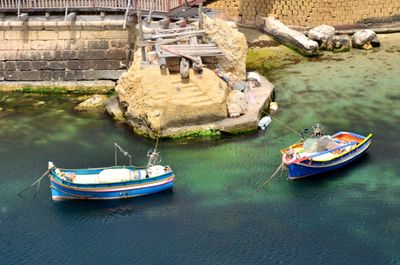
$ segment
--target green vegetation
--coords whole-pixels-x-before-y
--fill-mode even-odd
[[[13,91],[26,93],[45,94],[111,94],[115,91],[111,88],[106,86],[98,86],[94,87],[84,86],[12,86],[7,85],[3,86],[0,86],[0,91]]]
[[[292,50],[282,46],[274,47],[259,48],[249,49],[247,57],[246,66],[249,70],[256,70],[265,76],[269,77],[272,72],[283,68],[286,66],[296,64],[306,59],[301,55]]]
[[[221,132],[217,130],[213,129],[206,129],[202,130],[196,131],[185,132],[174,135],[169,136],[166,138],[177,139],[181,139],[194,138],[201,137],[210,138],[219,137],[221,134]]]

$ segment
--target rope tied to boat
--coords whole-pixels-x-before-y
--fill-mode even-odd
[[[115,166],[117,166],[117,150],[119,151],[125,156],[129,158],[129,165],[132,165],[132,156],[120,146],[116,143],[114,143],[115,151]]]
[[[41,181],[50,171],[52,169],[48,169],[46,172],[45,171],[41,177],[40,177],[30,185],[28,186],[23,190],[16,195],[21,196],[22,194],[23,193],[31,188],[36,184],[37,184],[37,186],[34,196],[35,198],[38,192]]]
[[[290,126],[283,122],[279,120],[275,117],[274,116],[273,120],[276,121],[283,126],[289,130],[300,136],[302,138],[304,137],[303,134],[290,127]],[[267,115],[269,115],[269,113],[265,112],[267,111],[261,110],[261,112]]]
[[[273,179],[279,172],[280,169],[281,171],[281,175],[282,175],[284,164],[283,162],[282,162],[270,177],[262,184],[261,188],[264,188],[270,184]]]

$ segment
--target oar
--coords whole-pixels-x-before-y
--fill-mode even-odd
[[[35,195],[35,197],[38,190],[40,183],[40,182],[49,172],[49,170],[47,170],[43,175],[30,185],[16,195],[21,196],[21,194],[28,190],[37,183],[39,183],[39,184],[36,191]]]

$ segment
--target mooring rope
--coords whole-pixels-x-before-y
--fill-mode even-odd
[[[294,129],[290,127],[290,126],[276,118],[275,116],[273,119],[275,121],[276,121],[280,124],[296,134],[303,138],[303,135]],[[268,115],[270,114],[264,111],[262,109],[261,112],[267,115]]]
[[[282,169],[281,173],[282,171],[283,173],[283,169],[284,163],[282,162],[270,177],[262,184],[261,188],[264,188],[271,183],[272,179],[276,176],[279,171],[280,170]]]
[[[36,195],[38,191],[41,180],[49,173],[49,168],[43,175],[30,185],[28,186],[23,190],[16,195],[21,196],[21,194],[28,190],[32,187],[37,183],[38,183],[34,197],[35,195],[36,197]]]

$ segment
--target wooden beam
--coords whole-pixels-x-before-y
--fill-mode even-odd
[[[205,31],[203,30],[201,31],[193,31],[178,33],[164,34],[152,35],[151,38],[152,39],[166,38],[182,36],[196,34],[200,35],[205,33]]]

